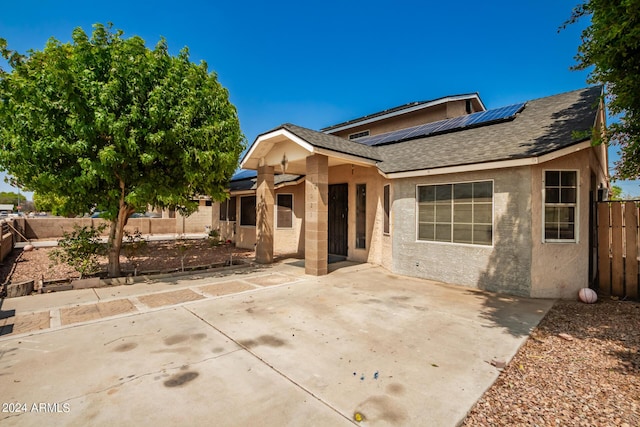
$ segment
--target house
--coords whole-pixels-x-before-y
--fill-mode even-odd
[[[11,213],[12,213],[14,209],[14,205],[12,204],[0,204],[0,216],[6,216]]]
[[[315,131],[287,123],[258,136],[242,159],[241,167],[251,171],[235,176],[230,185],[230,199],[219,205],[219,226],[224,238],[233,238],[239,247],[256,248],[256,261],[269,264],[275,253],[295,253],[304,257],[306,274],[326,275],[329,262],[336,258],[380,264],[391,272],[509,294],[545,298],[573,298],[579,288],[589,286],[595,276],[594,256],[594,201],[609,188],[607,146],[594,144],[594,137],[604,130],[605,116],[602,87],[591,87],[487,111],[478,94],[465,94],[404,105]]]

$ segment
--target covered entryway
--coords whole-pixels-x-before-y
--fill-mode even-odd
[[[249,149],[241,163],[241,168],[257,170],[256,213],[256,261],[262,263],[273,263],[274,239],[274,174],[280,173],[304,176],[304,238],[305,274],[318,276],[327,274],[329,254],[346,257],[348,253],[348,214],[348,184],[329,185],[329,168],[347,165],[365,167],[375,167],[379,159],[371,147],[289,124],[285,124],[279,128],[259,136]],[[331,197],[328,191],[331,186]]]
[[[346,257],[348,253],[348,184],[335,184],[329,186],[328,219],[328,252],[331,262],[331,255],[342,257]]]

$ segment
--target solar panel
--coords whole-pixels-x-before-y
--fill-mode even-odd
[[[523,110],[525,103],[520,103],[494,109],[470,114],[450,119],[447,119],[390,132],[356,139],[354,141],[365,145],[372,146],[386,144],[453,131],[471,127],[476,127],[513,119],[515,115]]]

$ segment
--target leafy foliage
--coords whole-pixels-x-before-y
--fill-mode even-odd
[[[58,241],[58,249],[53,250],[49,255],[52,261],[58,263],[67,263],[80,273],[80,278],[98,272],[100,268],[98,260],[100,255],[104,255],[106,249],[100,238],[106,227],[104,224],[98,227],[90,226],[81,227],[76,225],[71,233],[63,232],[63,238]]]
[[[26,198],[22,195],[14,192],[0,192],[0,204],[12,204],[16,205],[18,203],[18,199],[19,199],[23,202],[24,202]]]
[[[161,39],[152,51],[140,37],[124,38],[122,31],[96,23],[91,38],[80,28],[74,29],[71,44],[49,39],[43,51],[30,51],[26,56],[9,50],[5,41],[0,39],[0,50],[12,68],[11,72],[0,71],[0,168],[8,172],[18,185],[46,196],[53,195],[63,202],[60,211],[82,213],[94,209],[105,212],[105,218],[111,221],[109,263],[110,275],[119,275],[119,254],[122,244],[124,226],[130,214],[148,206],[176,209],[186,216],[196,210],[195,194],[207,194],[216,199],[223,199],[225,185],[235,170],[244,145],[236,110],[214,73],[209,73],[206,63],[190,63],[188,48],[183,48],[177,56],[170,56],[165,39]]]
[[[47,194],[33,193],[33,201],[37,210],[43,212],[49,212],[56,216],[66,216],[73,213],[65,209],[66,202],[66,198],[62,196],[57,196],[53,194]]]
[[[621,159],[616,165],[616,177],[623,179],[640,179],[640,0],[609,1],[603,0],[588,0],[574,9],[571,18],[565,23],[565,27],[587,16],[591,16],[591,24],[582,33],[582,43],[579,47],[576,59],[578,63],[574,68],[579,70],[588,69],[593,66],[589,79],[591,83],[606,83],[608,108],[611,114],[620,118],[619,122],[610,124],[606,140],[620,146]]]

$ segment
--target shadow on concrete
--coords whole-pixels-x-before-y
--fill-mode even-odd
[[[339,270],[339,269],[349,267],[363,263],[354,261],[340,260],[337,259],[333,262],[329,263],[328,268],[329,273]],[[304,274],[305,263],[304,259],[298,259],[294,260],[283,260],[283,263],[291,266],[298,267],[302,269],[301,274]]]
[[[15,316],[15,309],[7,310],[2,310],[2,306],[4,302],[4,298],[0,298],[0,336],[9,334],[13,333],[13,329],[14,325],[12,324],[5,324],[4,320]]]
[[[466,295],[472,295],[481,300],[484,307],[479,316],[488,321],[493,325],[503,328],[511,335],[515,337],[519,337],[528,336],[533,328],[537,326],[540,316],[545,311],[541,308],[536,309],[535,306],[541,306],[537,300],[529,300],[533,307],[522,310],[527,303],[528,299],[514,296],[492,294],[482,291],[472,290],[468,290]],[[528,316],[522,313],[533,313]]]

